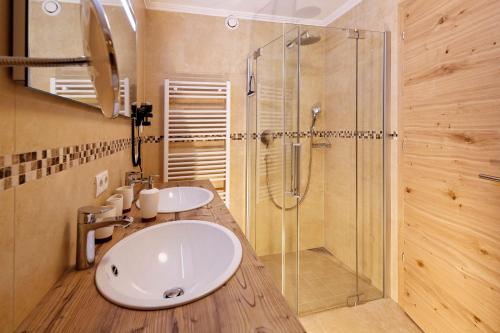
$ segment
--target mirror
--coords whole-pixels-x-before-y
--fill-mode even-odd
[[[110,118],[117,115],[130,116],[130,104],[136,100],[136,44],[135,21],[129,0],[63,0],[27,0],[27,14],[26,36],[27,56],[37,58],[60,58],[90,56],[90,66],[55,67],[33,67],[26,70],[26,85],[32,88],[99,108]],[[111,35],[113,43],[108,42]],[[104,20],[100,14],[105,13]]]

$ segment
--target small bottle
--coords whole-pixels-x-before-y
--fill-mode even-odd
[[[149,176],[146,184],[146,188],[140,191],[139,196],[141,215],[143,222],[150,222],[155,221],[158,212],[159,198],[159,190],[153,187],[153,176]]]

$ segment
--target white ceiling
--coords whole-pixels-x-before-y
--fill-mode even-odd
[[[148,9],[161,10],[225,17],[231,15],[244,19],[250,19],[277,22],[296,23],[323,26],[327,25],[362,1],[363,0],[144,0]]]

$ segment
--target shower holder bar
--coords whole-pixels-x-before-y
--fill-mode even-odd
[[[291,191],[293,196],[299,198],[300,196],[300,158],[301,144],[299,143],[296,143],[292,144],[292,187]]]

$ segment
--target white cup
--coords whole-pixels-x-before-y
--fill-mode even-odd
[[[106,205],[111,205],[115,207],[115,216],[121,216],[123,213],[123,195],[121,194],[114,194],[107,198],[105,202]]]
[[[156,218],[158,212],[159,198],[159,190],[155,188],[151,189],[147,189],[141,190],[139,196],[141,215],[143,222],[154,221]]]
[[[101,228],[95,230],[95,238],[96,242],[105,242],[111,239],[113,233],[114,227],[115,226],[110,226]],[[99,213],[96,217],[98,222],[105,218],[112,217],[116,216],[116,210],[114,206],[112,205],[106,205],[102,207],[110,208],[109,210],[104,213],[100,214]]]
[[[123,212],[127,212],[130,211],[132,204],[134,196],[133,191],[133,186],[124,186],[117,188],[115,191],[116,194],[121,194],[123,197]]]

